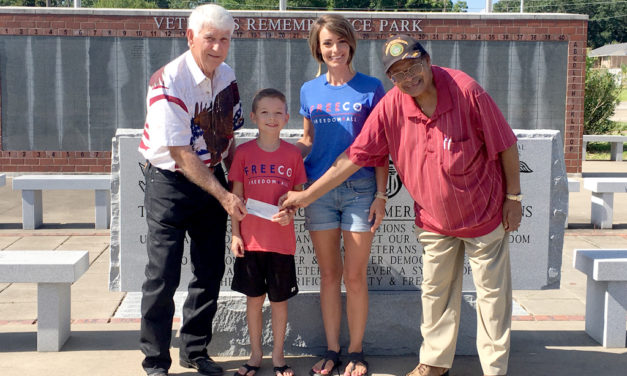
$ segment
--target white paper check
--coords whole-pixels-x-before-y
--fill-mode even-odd
[[[250,198],[248,198],[246,202],[246,208],[248,213],[271,221],[273,215],[279,212],[279,206],[269,204],[265,202],[260,201]]]

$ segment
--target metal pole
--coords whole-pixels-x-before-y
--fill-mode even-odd
[[[280,0],[279,3],[279,10],[282,11],[286,11],[286,6],[287,0]]]
[[[73,0],[74,8],[81,8],[81,0]]]
[[[520,5],[520,13],[523,13],[524,1],[525,0],[521,0]]]
[[[487,13],[491,13],[492,11],[492,0],[486,0],[485,3],[485,10],[483,10]]]

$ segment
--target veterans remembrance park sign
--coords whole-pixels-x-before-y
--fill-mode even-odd
[[[254,32],[258,31],[265,32],[303,32],[308,33],[315,19],[313,18],[278,18],[256,17],[235,17],[236,27],[235,26],[236,37],[245,37],[243,32]],[[350,21],[356,32],[365,32],[414,33],[423,31],[420,27],[421,19],[388,19],[367,17],[369,18],[351,18]],[[187,27],[187,17],[153,17],[158,30],[174,30],[185,31]]]

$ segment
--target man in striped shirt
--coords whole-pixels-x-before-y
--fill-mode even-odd
[[[515,135],[491,97],[471,77],[460,71],[432,65],[429,55],[417,41],[407,35],[397,35],[387,40],[383,52],[384,67],[394,86],[373,110],[356,140],[337,160],[329,171],[304,192],[288,192],[283,207],[305,207],[362,166],[382,166],[390,156],[403,183],[415,202],[417,236],[423,247],[422,317],[421,332],[424,339],[420,351],[420,363],[408,376],[445,376],[453,361],[459,322],[464,255],[468,253],[477,292],[477,344],[484,375],[506,375],[509,355],[511,319],[511,278],[507,232],[518,229],[522,214],[518,155]]]
[[[240,99],[233,69],[225,64],[235,23],[230,14],[220,6],[210,4],[200,6],[193,10],[188,21],[187,37],[189,50],[160,69],[151,78],[147,98],[147,117],[139,150],[148,162],[145,171],[145,210],[148,227],[147,245],[148,261],[145,271],[146,279],[142,287],[141,349],[145,356],[142,365],[148,375],[165,376],[171,366],[170,347],[174,309],[173,296],[179,283],[186,232],[190,239],[190,258],[193,276],[188,287],[188,295],[183,308],[183,319],[180,331],[180,365],[196,369],[203,375],[218,376],[223,374],[223,369],[209,357],[206,348],[211,339],[212,321],[216,311],[220,283],[225,269],[224,260],[227,213],[240,221],[246,213],[245,206],[240,198],[228,191],[221,162],[226,162],[228,169],[234,148],[233,131],[243,125]]]

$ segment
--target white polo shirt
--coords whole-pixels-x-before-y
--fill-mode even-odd
[[[205,76],[188,50],[153,74],[150,80],[147,96],[147,112],[143,135],[139,147],[140,153],[152,164],[158,168],[175,171],[177,167],[169,152],[168,147],[190,145],[202,161],[209,166],[216,166],[228,155],[229,147],[233,140],[233,131],[243,126],[244,122],[239,94],[234,71],[227,64],[223,63],[215,69],[213,81]]]

